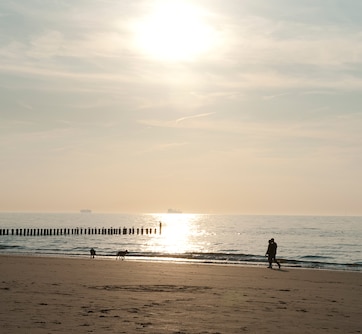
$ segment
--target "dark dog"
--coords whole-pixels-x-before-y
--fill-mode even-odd
[[[124,260],[126,254],[127,255],[129,253],[128,250],[124,250],[126,251],[118,251],[116,255],[116,261],[118,258]]]

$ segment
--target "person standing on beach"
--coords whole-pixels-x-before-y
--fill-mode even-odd
[[[91,258],[95,258],[96,252],[93,247],[92,249],[91,247],[90,252]]]
[[[268,260],[269,264],[268,268],[272,268],[272,263],[273,261],[278,264],[279,270],[281,266],[280,264],[276,259],[277,248],[277,244],[274,240],[274,238],[273,238],[269,240],[268,250],[267,248],[266,256],[268,256]]]

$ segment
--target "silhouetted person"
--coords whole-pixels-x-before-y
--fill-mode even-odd
[[[273,238],[269,240],[268,250],[267,248],[266,256],[268,256],[268,260],[269,264],[268,268],[272,268],[272,264],[273,260],[278,266],[280,270],[281,265],[280,264],[276,259],[277,248],[277,244],[274,240]]]
[[[95,252],[94,248],[91,248],[90,250],[90,254],[92,258],[94,258],[96,254],[96,250]]]

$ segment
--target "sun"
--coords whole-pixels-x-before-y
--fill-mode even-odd
[[[160,60],[168,60],[172,61],[183,60],[192,60],[206,52],[210,49],[213,43],[213,30],[204,20],[206,15],[203,10],[183,1],[169,1],[159,2],[147,16],[136,22],[134,26],[136,47],[143,53],[152,58]]]

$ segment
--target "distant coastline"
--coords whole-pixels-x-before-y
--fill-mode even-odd
[[[92,213],[92,210],[88,209],[81,209],[80,212],[83,213]]]

